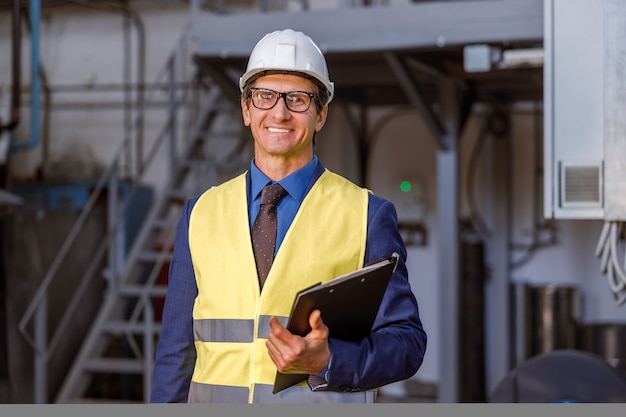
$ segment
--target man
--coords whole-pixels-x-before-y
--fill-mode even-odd
[[[374,402],[375,388],[413,376],[422,364],[427,338],[419,317],[417,303],[409,285],[405,263],[406,249],[397,228],[396,210],[391,203],[325,169],[314,153],[314,135],[324,127],[334,90],[322,52],[307,35],[288,29],[269,33],[255,46],[240,82],[243,121],[251,130],[254,140],[254,157],[247,172],[188,200],[178,226],[155,366],[151,402]],[[311,330],[305,337],[293,335],[285,327],[296,292],[311,285],[357,269],[370,262],[388,257],[395,252],[401,255],[369,337],[356,342],[331,338],[318,309],[309,318]],[[279,183],[282,196],[276,196],[277,225],[273,263],[265,280],[261,279],[263,259],[255,259],[256,242],[252,243],[265,185]],[[273,394],[272,389],[276,371],[309,375],[308,381]]]

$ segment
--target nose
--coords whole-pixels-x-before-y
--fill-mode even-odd
[[[286,119],[291,117],[291,111],[287,108],[286,99],[286,95],[281,95],[278,99],[277,103],[269,110],[274,118],[279,119]]]

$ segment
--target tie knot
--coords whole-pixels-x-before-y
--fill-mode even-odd
[[[266,186],[262,189],[261,204],[265,204],[276,205],[281,198],[287,193],[285,189],[278,183],[274,183]]]

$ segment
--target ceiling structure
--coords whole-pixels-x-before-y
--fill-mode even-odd
[[[224,81],[243,71],[250,51],[261,36],[274,29],[288,27],[303,31],[312,37],[325,53],[328,62],[331,78],[336,83],[337,99],[367,105],[397,105],[410,104],[415,87],[427,102],[437,101],[440,77],[453,77],[474,100],[510,102],[543,99],[543,70],[541,66],[501,69],[495,64],[489,72],[467,72],[464,67],[464,46],[478,44],[490,45],[495,51],[542,48],[544,0],[414,0],[409,4],[343,8],[328,10],[283,11],[244,11],[216,13],[210,2],[193,17],[193,29],[197,39],[196,62],[216,78]],[[79,1],[41,0],[42,6],[51,6],[88,3]],[[0,0],[0,8],[11,8],[16,2],[27,8],[30,1]],[[109,0],[89,3],[116,3]],[[238,2],[222,4],[223,9],[229,5]]]
[[[450,77],[458,81],[461,88],[473,101],[506,102],[542,100],[543,94],[543,69],[541,65],[526,65],[506,68],[495,58],[489,71],[466,72],[464,54],[465,46],[480,44],[490,47],[496,56],[503,51],[526,50],[541,51],[543,42],[543,0],[472,0],[467,1],[433,1],[401,6],[350,8],[326,11],[252,13],[239,13],[221,16],[200,12],[194,22],[194,32],[197,38],[196,61],[218,80],[228,83],[228,78],[233,81],[231,86],[223,85],[236,91],[236,81],[232,75],[243,73],[251,49],[264,34],[276,28],[288,27],[305,32],[321,47],[327,59],[331,79],[335,82],[337,99],[367,105],[399,105],[410,104],[418,97],[431,104],[437,101],[439,80],[443,77]]]

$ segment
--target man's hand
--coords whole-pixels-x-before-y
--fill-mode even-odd
[[[290,374],[304,374],[317,375],[324,369],[330,357],[328,342],[329,330],[322,320],[320,310],[314,310],[309,317],[309,323],[312,329],[304,338],[293,334],[280,324],[276,317],[270,318],[270,325],[271,329],[266,344],[270,356],[279,372]]]

